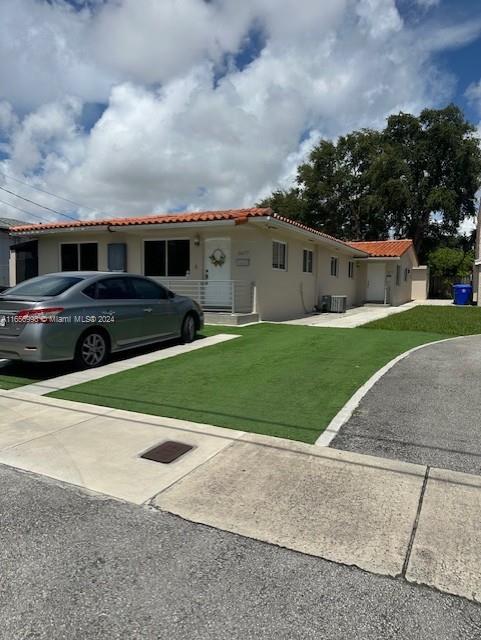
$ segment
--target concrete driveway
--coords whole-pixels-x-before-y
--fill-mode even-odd
[[[481,474],[481,336],[458,339],[426,347],[415,352],[395,366],[368,392],[351,418],[341,429],[330,445],[334,448],[475,474]]]

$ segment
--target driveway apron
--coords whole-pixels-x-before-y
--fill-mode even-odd
[[[388,458],[481,475],[481,336],[473,336],[431,345],[413,353],[390,370],[366,395],[355,412],[331,443],[331,447]]]

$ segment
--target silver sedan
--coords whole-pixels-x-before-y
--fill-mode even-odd
[[[190,343],[203,325],[203,311],[193,299],[177,295],[151,279],[136,275],[92,272],[64,272],[40,276],[24,282],[0,294],[0,358],[37,362],[45,362],[74,360],[82,368],[90,368],[102,365],[111,353],[177,338]]]

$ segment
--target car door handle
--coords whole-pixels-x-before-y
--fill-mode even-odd
[[[154,310],[151,308],[144,308],[144,312],[149,313],[150,313]]]

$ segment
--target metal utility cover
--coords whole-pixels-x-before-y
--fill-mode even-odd
[[[141,458],[165,464],[169,464],[171,463],[189,451],[193,449],[193,446],[174,441],[167,441],[153,448],[141,455]]]

